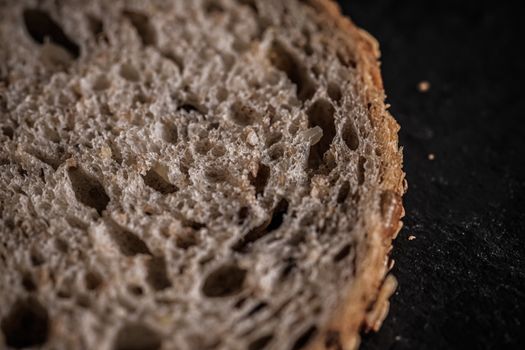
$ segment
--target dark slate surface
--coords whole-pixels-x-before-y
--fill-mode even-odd
[[[372,33],[381,43],[383,77],[392,113],[402,126],[400,138],[404,151],[409,190],[405,198],[406,215],[404,228],[395,242],[393,258],[397,261],[393,272],[401,283],[392,301],[390,314],[379,333],[365,336],[362,349],[490,349],[525,348],[525,116],[524,57],[519,53],[523,44],[523,12],[509,1],[393,0],[349,0],[339,2],[357,24]],[[418,92],[416,86],[420,80],[428,80],[432,86],[427,93]],[[428,153],[435,153],[435,161],[427,160]],[[416,236],[415,240],[408,241],[408,235]]]

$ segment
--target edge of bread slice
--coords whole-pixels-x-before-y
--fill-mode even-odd
[[[383,188],[384,192],[381,208],[381,216],[377,216],[375,224],[371,226],[367,238],[358,249],[365,258],[361,260],[357,270],[356,285],[348,295],[346,301],[334,314],[331,321],[312,343],[309,350],[323,350],[356,349],[360,344],[360,331],[378,331],[389,310],[389,298],[395,291],[397,284],[395,277],[388,273],[393,266],[393,261],[387,257],[392,249],[392,240],[396,238],[403,225],[402,219],[405,214],[401,198],[407,189],[407,185],[402,167],[402,152],[397,150],[399,126],[387,109],[379,62],[380,54],[379,45],[376,39],[363,29],[359,28],[347,17],[341,14],[339,6],[332,0],[312,0],[311,3],[319,10],[328,14],[330,19],[337,23],[340,29],[348,34],[350,40],[357,43],[358,67],[359,75],[368,88],[367,95],[370,106],[370,115],[381,131],[385,151],[383,155],[385,163]]]

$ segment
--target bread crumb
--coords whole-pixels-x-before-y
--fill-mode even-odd
[[[408,238],[409,241],[415,240],[416,238],[416,236],[412,235],[411,234]]]
[[[396,336],[395,339],[396,341],[400,341],[401,340],[401,336]]]
[[[434,160],[435,158],[435,154],[431,153],[429,154],[428,155],[428,160]]]
[[[418,91],[421,92],[425,92],[429,91],[430,87],[430,83],[427,81],[422,81],[418,83]]]

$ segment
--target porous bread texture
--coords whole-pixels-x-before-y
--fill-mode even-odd
[[[397,144],[397,125],[385,109],[374,40],[341,17],[333,4],[327,1],[261,1],[249,0],[195,1],[14,1],[0,2],[0,297],[0,347],[16,348],[125,350],[130,349],[349,349],[357,346],[360,326],[375,327],[383,319],[394,281],[389,277],[383,285],[392,238],[400,228],[400,197],[404,189],[400,150]]]

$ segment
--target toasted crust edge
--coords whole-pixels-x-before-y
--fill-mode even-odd
[[[366,88],[366,97],[370,106],[370,119],[379,132],[378,138],[384,146],[382,172],[383,176],[382,191],[391,193],[393,208],[389,218],[384,218],[378,213],[372,215],[370,228],[366,239],[357,246],[358,254],[365,254],[358,263],[356,277],[345,300],[334,312],[329,322],[321,328],[314,339],[306,349],[311,350],[349,350],[358,348],[360,343],[360,334],[361,329],[378,331],[388,312],[389,306],[388,299],[396,289],[397,282],[394,276],[387,274],[391,268],[388,256],[392,248],[392,242],[402,227],[401,219],[405,214],[401,199],[407,187],[402,166],[402,150],[398,145],[398,132],[400,127],[387,109],[379,62],[380,53],[378,42],[367,32],[359,28],[348,18],[343,15],[338,5],[331,0],[311,0],[310,4],[328,16],[340,29],[348,34],[348,44],[355,47],[358,74]]]

